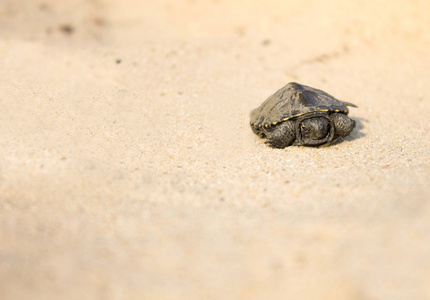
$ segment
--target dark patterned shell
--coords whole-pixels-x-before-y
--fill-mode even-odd
[[[312,112],[340,112],[346,114],[350,113],[345,103],[336,99],[323,91],[307,86],[292,82],[283,87],[265,101],[257,108],[251,112],[251,126],[257,128],[274,126],[281,122]]]

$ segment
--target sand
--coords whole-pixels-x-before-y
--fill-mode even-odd
[[[0,10],[0,299],[33,299],[430,299],[430,54],[430,3],[426,1],[316,1],[306,0],[228,1],[46,0],[42,1],[2,0]],[[282,150],[269,148],[249,130],[249,112],[278,89],[292,81],[313,86],[360,107],[351,109],[350,115],[358,124],[350,136],[327,148],[288,147]]]

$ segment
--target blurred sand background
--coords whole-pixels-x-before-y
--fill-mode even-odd
[[[235,1],[41,0],[0,0],[0,300],[39,299],[430,299],[430,1],[326,1],[298,0]],[[324,149],[290,147],[283,150],[268,149],[249,129],[249,112],[290,80],[312,86],[360,106],[349,113],[359,124],[350,137]]]

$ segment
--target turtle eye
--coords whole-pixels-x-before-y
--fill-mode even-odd
[[[308,129],[302,122],[300,126],[302,130],[306,132],[307,130],[308,132]]]

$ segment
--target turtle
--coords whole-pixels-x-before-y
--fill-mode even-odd
[[[339,136],[344,137],[348,136],[356,126],[356,122],[347,116],[349,112],[347,106],[356,107],[356,105],[348,102],[341,101],[321,90],[294,82],[290,82],[267,99],[257,108],[253,110],[250,115],[250,125],[254,133],[262,138],[266,138],[266,144],[273,148],[278,148],[282,149],[290,145],[307,146],[316,146],[329,145],[335,142]]]

